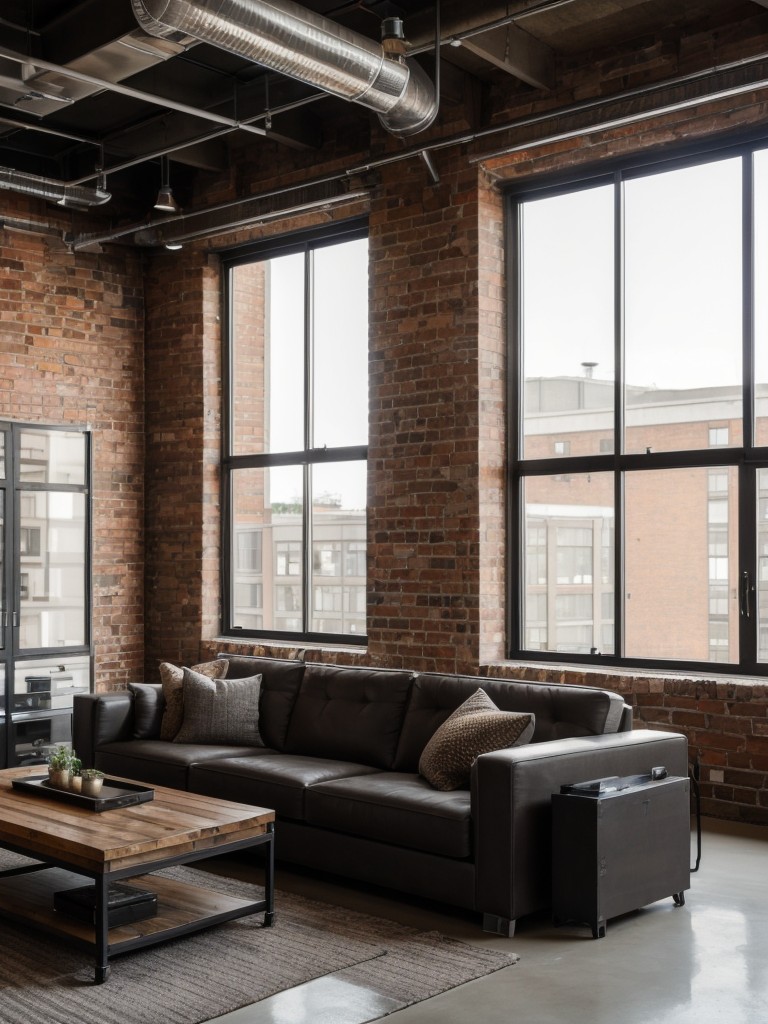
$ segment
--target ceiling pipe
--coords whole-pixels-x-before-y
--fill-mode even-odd
[[[56,202],[63,206],[72,207],[90,207],[103,205],[111,199],[111,194],[102,187],[90,188],[72,185],[53,179],[26,173],[7,168],[0,168],[0,188]]]
[[[386,130],[399,137],[407,137],[429,128],[437,113],[435,89],[419,65],[369,39],[288,0],[254,0],[246,5],[242,0],[131,0],[134,13],[141,27],[151,35],[162,37],[179,31],[202,42],[227,50],[279,73],[313,86],[328,94],[359,104],[377,113]]]
[[[223,213],[257,203],[289,196],[294,193],[311,189],[327,189],[318,204],[346,202],[369,195],[374,185],[358,186],[352,182],[352,175],[348,172],[341,172],[297,184],[288,185],[253,195],[230,200],[191,212],[172,214],[154,220],[125,225],[100,235],[82,234],[68,241],[69,247],[74,251],[96,244],[110,243],[131,235],[143,235],[148,238],[153,233],[165,240],[180,233],[181,225],[196,219],[212,218],[216,213]],[[226,218],[207,230],[205,234],[220,234],[235,226],[242,226],[260,221],[267,214],[255,214],[247,218]],[[284,216],[287,210],[295,212],[300,208],[293,204],[269,212],[269,216]],[[342,190],[335,194],[331,191],[333,186],[337,186]],[[205,236],[201,231],[196,237]],[[184,235],[184,240],[189,240],[188,236]]]
[[[267,132],[262,128],[177,101],[102,78],[81,72],[69,66],[60,65],[37,57],[32,58],[0,46],[0,56],[18,64],[32,64],[38,69],[57,72],[75,81],[89,85],[170,110],[261,136]]]

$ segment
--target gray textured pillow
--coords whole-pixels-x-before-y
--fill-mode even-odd
[[[534,714],[500,711],[483,689],[478,688],[436,731],[423,750],[419,763],[419,773],[435,788],[442,792],[469,786],[471,765],[480,754],[527,743],[534,732],[535,718]]]
[[[185,667],[183,671],[183,723],[173,742],[186,743],[216,743],[235,745],[264,746],[258,727],[259,713],[259,700],[262,676],[258,675],[246,678],[226,679],[212,679]]]
[[[160,728],[160,739],[169,741],[174,739],[181,727],[183,719],[183,689],[184,669],[169,663],[162,662],[160,666],[162,689],[165,705]],[[227,659],[217,659],[213,661],[192,666],[192,671],[210,678],[224,678],[230,665]]]

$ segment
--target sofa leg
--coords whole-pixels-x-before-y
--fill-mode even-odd
[[[483,914],[483,931],[511,937],[514,935],[516,922],[515,919],[509,919],[495,915],[489,914]]]

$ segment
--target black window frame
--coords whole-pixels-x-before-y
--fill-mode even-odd
[[[768,446],[755,445],[754,334],[754,305],[755,295],[753,235],[755,193],[753,153],[768,149],[768,135],[764,130],[664,147],[650,153],[611,160],[570,172],[543,175],[505,187],[505,226],[508,372],[507,377],[507,537],[507,563],[506,654],[509,659],[618,667],[742,675],[768,675],[768,662],[758,662],[760,623],[755,610],[760,568],[756,539],[758,471],[768,469]],[[624,386],[623,330],[620,285],[622,266],[620,199],[621,183],[632,178],[736,156],[742,157],[742,391],[743,445],[694,450],[636,453],[622,453],[624,430],[623,390]],[[520,203],[528,199],[561,194],[612,183],[617,213],[614,229],[616,299],[614,341],[614,451],[591,455],[525,459],[523,455],[522,285]],[[624,611],[619,596],[626,591],[623,558],[624,493],[622,484],[625,472],[677,469],[683,467],[735,467],[739,477],[738,538],[739,621],[739,659],[725,662],[629,657],[622,655],[624,636]],[[594,648],[589,654],[549,651],[524,646],[525,547],[526,543],[523,485],[526,477],[612,472],[613,476],[615,538],[614,553],[614,654],[604,654]]]
[[[281,584],[300,585],[302,590],[302,630],[241,628],[233,623],[232,502],[234,473],[239,469],[269,469],[275,467],[298,466],[302,469],[304,497],[311,493],[310,476],[312,467],[326,463],[368,462],[368,444],[329,448],[316,448],[311,445],[311,397],[304,404],[304,448],[299,451],[234,455],[233,388],[231,273],[236,267],[249,263],[300,253],[307,255],[313,250],[369,237],[368,220],[364,217],[342,221],[317,229],[298,231],[221,254],[223,301],[226,318],[223,334],[223,413],[221,486],[222,509],[221,635],[230,638],[273,639],[331,645],[363,646],[367,644],[367,634],[317,632],[308,628],[312,618],[313,556],[312,510],[307,501],[303,502],[301,552],[301,574],[280,576]],[[304,331],[304,371],[303,386],[305,398],[310,395],[310,378],[313,356],[309,330]],[[312,285],[305,281],[308,296]]]

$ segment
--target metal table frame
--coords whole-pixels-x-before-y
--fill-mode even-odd
[[[94,880],[96,897],[94,939],[91,943],[71,935],[72,940],[94,948],[95,956],[94,981],[98,984],[105,982],[110,974],[110,957],[176,938],[242,917],[263,912],[265,928],[273,925],[275,918],[274,897],[274,822],[268,822],[265,833],[258,836],[220,844],[212,848],[184,853],[113,871],[90,871],[60,858],[45,856],[8,842],[0,843],[1,848],[35,859],[38,863],[0,871],[0,879],[58,867]],[[149,874],[167,867],[188,864],[197,861],[266,844],[264,898],[234,909],[215,914],[149,935],[143,935],[110,944],[109,938],[107,893],[110,884],[121,879]],[[29,924],[29,919],[22,914],[3,913],[7,919]]]

